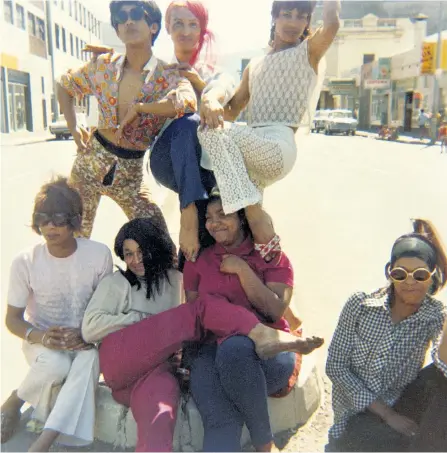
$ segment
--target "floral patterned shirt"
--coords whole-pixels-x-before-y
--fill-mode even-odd
[[[94,96],[98,100],[99,114],[98,129],[117,129],[118,125],[117,105],[118,99],[119,83],[122,77],[125,56],[117,53],[99,55],[96,61],[90,61],[76,70],[70,70],[59,78],[60,85],[73,97],[81,98],[87,95]],[[152,103],[167,99],[173,100],[177,114],[176,119],[187,113],[194,113],[197,108],[197,97],[191,84],[186,78],[182,78],[177,70],[164,68],[169,65],[153,56],[143,68],[144,83],[139,95],[135,98],[134,103]],[[150,146],[165,122],[167,118],[149,114],[141,114],[137,126],[129,125],[124,129],[124,138],[129,142],[136,145],[144,143]]]

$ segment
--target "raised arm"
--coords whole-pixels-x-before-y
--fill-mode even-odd
[[[339,15],[341,9],[340,0],[325,0],[323,10],[323,24],[309,39],[309,61],[314,70],[317,72],[319,62],[332,43],[339,29],[340,23]]]

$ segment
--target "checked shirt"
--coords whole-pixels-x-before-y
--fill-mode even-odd
[[[333,384],[333,399],[334,423],[329,434],[334,438],[339,438],[343,432],[350,417],[365,410],[373,401],[380,400],[391,407],[400,396],[406,386],[415,379],[423,366],[426,354],[430,343],[434,345],[432,353],[434,362],[447,377],[447,365],[441,362],[436,354],[447,312],[443,303],[430,296],[426,296],[417,312],[403,321],[393,324],[391,314],[388,290],[367,295],[362,292],[356,293],[349,298],[342,311],[328,353],[326,371]]]

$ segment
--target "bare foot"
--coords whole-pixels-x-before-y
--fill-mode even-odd
[[[259,324],[249,332],[248,337],[252,339],[255,345],[257,355],[262,359],[268,359],[282,352],[288,351],[297,352],[306,355],[312,352],[323,345],[324,339],[319,337],[299,338],[289,333],[278,330],[265,326],[263,324]]]
[[[29,448],[28,452],[48,452],[60,433],[53,430],[45,429],[38,438]]]
[[[14,434],[20,422],[21,414],[21,409],[25,402],[19,398],[16,391],[13,391],[6,401],[1,407],[1,444],[6,443]]]
[[[179,241],[181,250],[184,254],[186,259],[193,262],[196,260],[200,249],[199,236],[199,225],[198,212],[195,203],[192,203],[181,211],[181,224]]]

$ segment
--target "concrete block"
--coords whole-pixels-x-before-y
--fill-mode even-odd
[[[282,398],[268,398],[270,418],[273,432],[276,433],[294,428],[306,422],[320,405],[322,387],[314,359],[310,356],[304,356],[298,381],[290,394]],[[99,386],[97,397],[96,432],[95,437],[100,441],[112,444],[118,447],[129,448],[135,447],[137,436],[136,424],[131,411],[115,402],[112,397],[110,389],[104,386]],[[203,442],[203,425],[197,408],[192,398],[188,398],[188,400],[182,399],[178,412],[177,422],[174,435],[174,451],[183,451],[188,452],[201,451]],[[243,446],[250,441],[248,430],[244,427],[241,442]]]

